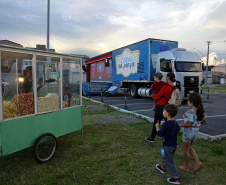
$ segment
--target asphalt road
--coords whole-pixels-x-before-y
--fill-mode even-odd
[[[200,128],[200,132],[206,134],[210,136],[216,136],[225,137],[226,135],[226,94],[210,94],[209,97],[206,93],[202,95],[203,99],[203,104],[205,108],[208,123],[206,125],[202,125]],[[129,96],[126,96],[126,102],[127,110],[139,114],[152,118],[154,117],[154,112],[152,109],[154,102],[151,98],[140,98],[134,99]],[[115,95],[108,97],[103,97],[95,95],[90,96],[91,99],[98,101],[103,102],[107,104],[112,105],[116,107],[124,109],[125,107],[125,95],[121,94],[117,94],[119,95]],[[187,102],[183,102],[179,109],[177,116],[175,117],[178,122],[181,123],[183,122],[183,114],[190,108],[187,106]]]

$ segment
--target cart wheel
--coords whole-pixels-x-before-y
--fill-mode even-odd
[[[40,163],[43,163],[49,161],[54,155],[56,151],[57,146],[57,142],[56,138],[53,134],[49,133],[47,133],[40,136],[35,143],[33,151],[34,153],[35,160]]]

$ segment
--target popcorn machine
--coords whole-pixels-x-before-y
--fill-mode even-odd
[[[57,137],[82,129],[82,58],[72,55],[63,54],[9,46],[4,45],[0,45],[0,64],[1,62],[0,79],[5,82],[0,89],[0,115],[0,155],[3,156],[20,150],[33,146],[34,155],[36,160],[41,163],[49,161],[55,154],[57,146]]]

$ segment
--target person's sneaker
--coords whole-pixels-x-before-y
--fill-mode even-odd
[[[152,143],[156,142],[152,139],[150,138],[149,138],[145,138],[145,141]]]
[[[172,184],[180,184],[180,179],[178,178],[168,178],[167,181]]]
[[[165,174],[165,170],[160,166],[162,165],[156,164],[156,169],[157,169],[163,174]]]

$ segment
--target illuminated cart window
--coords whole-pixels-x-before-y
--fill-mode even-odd
[[[63,58],[63,82],[63,106],[64,108],[74,106],[80,105],[80,88],[81,74],[80,76],[81,65],[80,60],[74,60]]]
[[[82,81],[82,74],[81,69],[82,59],[75,56],[28,49],[0,45],[0,60],[1,66],[0,77],[2,82],[2,86],[0,92],[1,96],[0,97],[0,119],[1,121],[10,119],[19,118],[23,116],[27,116],[40,114],[58,111],[64,108],[68,108],[82,105],[81,93]]]
[[[60,69],[59,71],[60,58],[43,56],[37,55],[36,60],[36,67],[37,75],[36,73],[37,79],[37,112],[40,113],[57,110],[60,109],[60,80],[59,82],[60,76]]]
[[[34,114],[34,96],[32,82],[32,70],[28,68],[24,65],[24,61],[31,61],[33,56],[32,54],[19,53],[6,51],[1,51],[1,67],[2,89],[2,95],[3,119],[6,119],[33,114]]]

